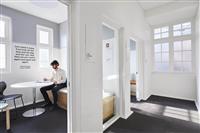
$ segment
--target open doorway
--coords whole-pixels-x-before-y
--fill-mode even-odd
[[[137,67],[138,66],[137,63],[137,45],[135,40],[133,39],[129,39],[129,44],[128,42],[129,47],[130,59],[130,90],[131,98],[131,102],[136,102],[138,100],[137,93],[138,95],[138,90],[136,89],[138,89],[137,85],[138,87],[138,80],[137,76],[138,72]]]
[[[67,110],[69,101],[68,94],[69,96],[70,65],[69,28],[69,7],[59,1],[32,1],[27,0],[23,1],[5,1],[0,4],[0,19],[1,23],[6,23],[6,39],[9,37],[7,51],[4,56],[9,65],[8,73],[1,73],[1,80],[7,82],[7,88],[4,93],[5,95],[12,94],[18,94],[22,95],[24,103],[23,108],[21,100],[16,100],[16,104],[11,101],[6,101],[11,109],[10,117],[12,122],[11,127],[11,132],[20,132],[23,127],[23,132],[67,132],[67,125],[71,122],[68,122],[68,116]],[[48,82],[43,80],[45,78],[50,78],[52,75],[52,69],[50,64],[53,60],[57,60],[60,68],[64,71],[67,79],[67,86],[66,86],[58,90],[57,104],[56,109],[53,110],[49,107],[43,106],[44,100],[39,88],[46,87],[48,83],[50,85],[52,81]],[[54,97],[51,91],[47,92],[48,97],[52,104],[54,104]],[[4,132],[5,128],[4,123],[0,125],[0,132]],[[0,51],[2,51],[4,47],[0,47]],[[66,82],[56,82],[61,83],[65,84]],[[30,88],[30,84],[35,86],[31,87]],[[37,108],[43,109],[41,111]],[[30,110],[30,112],[24,113]],[[4,17],[6,21],[4,22]],[[60,78],[57,79],[60,81]]]
[[[119,41],[118,34],[119,34],[117,29],[110,26],[110,25],[103,23],[102,28],[102,36],[103,34],[102,43],[102,64],[103,72],[102,70],[103,82],[103,128],[106,129],[119,115]]]

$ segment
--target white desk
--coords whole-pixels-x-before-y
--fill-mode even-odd
[[[0,101],[0,112],[3,112],[4,109],[6,112],[6,130],[10,130],[10,112],[8,108],[8,104],[6,103],[1,103]]]
[[[27,111],[23,113],[23,116],[26,117],[34,117],[39,115],[45,112],[45,109],[43,108],[36,108],[36,88],[40,88],[46,86],[52,85],[54,83],[52,82],[48,82],[44,81],[46,82],[30,81],[32,82],[27,82],[12,84],[11,87],[14,88],[32,88],[33,90],[33,109]]]

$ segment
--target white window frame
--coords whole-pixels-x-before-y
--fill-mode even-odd
[[[53,56],[53,29],[51,28],[39,25],[37,25],[36,28],[37,45],[38,51],[38,62],[39,68],[45,69],[49,69],[50,67],[50,62],[49,62],[48,66],[44,67],[41,67],[40,64],[40,53],[39,55],[40,49],[48,49],[49,51],[49,61],[50,61],[52,60]],[[40,31],[44,31],[49,33],[49,44],[44,44],[40,43]]]
[[[155,45],[161,45],[161,49],[160,52],[157,52],[156,53],[154,48],[154,71],[161,72],[168,72],[170,69],[170,46],[169,42],[161,42],[163,43],[158,43],[154,44],[154,47],[155,49]],[[159,64],[157,63],[161,64],[168,63],[168,67],[169,65],[168,70],[164,71],[162,71],[156,70],[156,63]],[[167,51],[162,51],[162,48],[163,44],[168,44],[169,50]],[[164,54],[167,53],[169,54],[168,61],[163,61],[163,57],[162,59],[163,54]],[[155,56],[155,54],[157,54],[160,53],[161,56],[159,57],[161,58],[160,61],[156,61]]]
[[[0,20],[3,20],[5,23],[5,38],[1,38],[0,36],[0,42],[1,44],[5,44],[6,52],[5,50],[6,54],[5,53],[6,60],[6,65],[5,63],[6,67],[4,68],[0,68],[0,73],[7,73],[11,72],[11,52],[12,36],[12,19],[10,17],[2,15],[0,15]]]
[[[187,36],[188,35],[192,34],[192,22],[190,21],[181,23],[177,24],[174,24],[172,27],[173,32],[172,30],[173,33],[173,37]],[[186,34],[184,35],[183,33],[184,29],[190,29],[190,34]],[[190,23],[190,28],[183,28],[183,24],[185,24],[186,23]],[[177,26],[175,25],[180,25],[180,29],[176,30],[174,30],[174,26]],[[182,34],[180,35],[175,36],[174,33],[176,31],[178,31]]]
[[[183,67],[184,69],[184,66],[181,67],[181,71],[175,71],[174,68],[175,63],[181,63],[182,64],[187,62],[188,64],[190,62],[192,67],[193,64],[192,63],[193,58],[192,57],[193,52],[192,45],[192,40],[188,39],[190,40],[173,41],[176,42],[180,42],[181,44],[181,50],[174,51],[174,42],[173,45],[173,58],[174,56],[174,55],[176,52],[181,53],[181,60],[177,61],[173,59],[173,64],[174,62],[173,66],[173,70],[176,72],[191,72],[193,68],[191,68],[191,71],[184,71]],[[191,50],[183,50],[183,42],[186,41],[191,41]],[[186,51],[191,52],[191,60],[184,60],[183,57],[183,53],[186,52],[188,52]]]
[[[166,24],[155,26],[152,27],[152,51],[153,63],[152,72],[155,73],[178,73],[182,74],[186,73],[194,73],[195,69],[195,65],[194,60],[195,56],[195,52],[194,47],[195,49],[194,37],[193,35],[195,30],[194,27],[194,20],[192,19],[186,19],[188,20],[183,20],[173,23]],[[183,71],[177,72],[179,71],[174,71],[174,62],[175,64],[174,58],[173,43],[176,41],[183,41],[186,40],[191,40],[192,48],[192,66],[191,71]],[[164,43],[165,42],[169,42],[169,63],[170,67],[169,71],[157,71],[155,66],[154,51],[154,44]],[[188,23],[186,22],[190,22],[191,24],[191,34],[187,35],[177,36],[173,36],[173,26],[179,24]],[[154,39],[154,29],[165,27],[167,24],[169,27],[169,36],[168,38]]]
[[[161,26],[163,27],[155,28],[153,34],[154,34],[154,38],[153,36],[154,40],[157,40],[167,38],[169,37],[169,26]],[[155,39],[155,35],[157,35],[155,34],[160,35],[160,38]],[[167,33],[168,33],[168,37],[163,37],[163,34]],[[164,28],[168,28],[168,30],[166,31],[162,31],[163,29]],[[160,30],[160,32],[156,33],[155,30]]]

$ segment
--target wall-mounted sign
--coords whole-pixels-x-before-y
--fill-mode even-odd
[[[22,44],[15,43],[13,46],[13,59],[17,66],[19,66],[19,69],[31,69],[32,64],[36,62],[36,47],[34,45]]]

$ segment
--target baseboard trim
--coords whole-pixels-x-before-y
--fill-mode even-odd
[[[133,111],[129,111],[129,112],[125,114],[127,115],[123,118],[125,119],[129,118],[133,113]]]
[[[26,106],[33,104],[32,100],[31,102],[24,103],[24,106]],[[39,99],[35,101],[37,102],[35,103],[42,102],[44,101],[44,99]],[[16,109],[14,108],[16,107],[12,106],[8,108],[11,110]],[[18,104],[17,107],[18,108],[23,106],[22,104]]]
[[[144,97],[145,98],[141,100],[147,100],[151,95],[152,94],[148,94],[148,95]]]
[[[200,107],[197,101],[195,99],[195,104],[200,115]]]
[[[103,125],[103,131],[104,131],[108,128],[120,118],[120,116],[118,115],[116,115],[113,117],[105,123]]]

